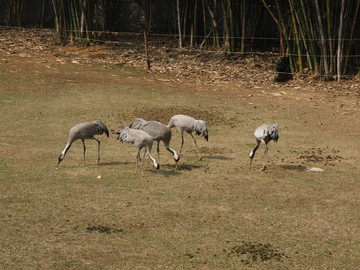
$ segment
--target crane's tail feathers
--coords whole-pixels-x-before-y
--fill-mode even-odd
[[[120,126],[120,130],[117,132],[118,136],[118,140],[122,142],[129,143],[134,143],[134,137],[133,139],[129,133],[130,129],[131,128],[124,126]]]
[[[140,118],[135,118],[135,119],[129,126],[129,128],[136,129],[141,129],[142,127],[146,122],[144,119]]]

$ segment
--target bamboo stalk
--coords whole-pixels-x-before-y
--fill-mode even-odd
[[[45,6],[46,0],[43,0],[42,3],[41,9],[40,22],[40,28],[44,27],[43,26],[44,16]]]
[[[342,0],[341,3],[340,19],[339,24],[338,40],[337,55],[337,80],[340,81],[341,79],[341,67],[343,40],[343,30],[344,14],[345,4],[345,0]]]
[[[178,27],[179,43],[179,48],[182,48],[183,47],[182,42],[182,33],[181,24],[180,7],[179,0],[177,0],[176,4],[177,12],[177,21]]]
[[[315,4],[316,11],[317,15],[318,23],[318,29],[320,34],[321,40],[321,49],[324,66],[325,77],[324,78],[325,80],[329,80],[329,71],[328,58],[326,44],[323,26],[320,9],[319,6],[318,0],[314,0]]]
[[[283,12],[281,10],[281,6],[278,1],[279,0],[275,0],[276,4],[276,6],[279,18],[280,26],[280,31],[282,28],[284,38],[287,46],[288,53],[290,66],[291,70],[294,70],[295,68],[295,64],[294,57],[292,53],[292,47],[290,43],[286,27],[285,21],[283,16]]]
[[[246,17],[247,11],[247,1],[245,0],[242,1],[242,5],[241,22],[241,40],[240,53],[243,54],[245,50],[246,31],[247,21],[247,15]]]
[[[287,2],[289,2],[291,18],[293,26],[293,32],[295,39],[297,49],[298,57],[298,68],[297,70],[301,73],[303,72],[303,68],[302,53],[300,41],[301,37],[300,38],[298,27],[298,23],[296,19],[295,13],[294,0],[290,0]]]
[[[195,0],[194,6],[193,19],[191,37],[191,48],[194,44],[194,35],[197,36],[197,12],[198,0]],[[197,42],[195,38],[195,46],[197,46]]]
[[[230,52],[235,52],[235,38],[234,25],[233,10],[233,6],[231,0],[227,0],[227,11],[228,23],[229,29],[228,27],[229,33],[229,38]]]
[[[347,50],[345,56],[344,71],[345,73],[348,66],[349,58],[350,51],[353,43],[354,42],[353,37],[355,32],[356,26],[356,22],[358,22],[358,16],[360,9],[360,0],[358,0],[357,3],[354,14],[353,19],[353,20],[350,32],[348,45]]]
[[[152,0],[149,1],[149,6],[148,17],[146,21],[146,24],[144,32],[144,40],[145,52],[147,68],[149,70],[151,70],[151,64],[148,51],[148,34],[151,28],[152,14]]]
[[[220,47],[220,43],[218,29],[218,24],[215,15],[214,11],[211,8],[208,2],[208,0],[205,0],[205,3],[210,16],[212,25],[213,39],[213,45],[216,47]]]
[[[334,66],[333,57],[334,51],[333,46],[334,46],[332,38],[332,24],[331,19],[333,14],[331,11],[331,5],[330,0],[326,0],[326,14],[327,32],[327,41],[329,49],[329,70],[332,74],[334,71]]]
[[[224,41],[225,39],[224,45],[224,49],[227,53],[231,52],[229,36],[230,34],[230,30],[228,18],[227,13],[227,8],[224,2],[222,0],[221,4],[223,12],[223,16],[224,30]]]
[[[303,0],[300,0],[301,12],[302,18],[301,23],[299,19],[299,24],[302,24],[306,27],[302,30],[303,41],[307,56],[308,63],[309,69],[316,73],[317,73],[317,64],[316,64],[318,61],[316,55],[316,51],[314,43],[314,33],[311,26],[311,17],[308,11],[310,7],[306,7]]]

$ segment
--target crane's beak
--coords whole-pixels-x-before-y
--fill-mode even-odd
[[[61,156],[62,158],[62,155],[59,155],[58,160],[58,164],[56,165],[56,169],[58,169],[59,165],[62,160]]]
[[[208,140],[208,130],[206,129],[203,134],[203,135],[207,142]]]

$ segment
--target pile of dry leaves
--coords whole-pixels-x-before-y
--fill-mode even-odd
[[[247,87],[252,87],[266,84],[278,87],[273,81],[276,76],[275,67],[279,57],[273,54],[249,54],[245,56],[235,55],[230,56],[223,51],[208,48],[200,49],[181,49],[177,48],[176,38],[153,36],[149,35],[149,55],[152,72],[169,74],[179,81],[188,78],[211,83],[236,81]],[[16,54],[22,57],[56,57],[58,61],[78,63],[95,63],[114,64],[131,66],[143,69],[147,69],[144,45],[144,39],[142,34],[105,34],[90,42],[72,40],[67,46],[61,46],[57,44],[56,32],[51,29],[30,29],[0,28],[0,53],[11,54]],[[328,91],[359,95],[360,81],[359,76],[339,83],[333,82],[327,85]],[[290,87],[300,83],[301,88],[315,88],[324,83],[313,77],[299,78],[286,84]]]

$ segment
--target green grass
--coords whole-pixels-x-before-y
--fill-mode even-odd
[[[45,63],[14,58],[0,67],[3,83],[0,87],[0,103],[2,110],[2,126],[0,166],[1,247],[0,268],[5,269],[282,269],[357,269],[360,264],[359,203],[358,196],[360,189],[358,163],[359,150],[354,146],[355,132],[345,125],[346,116],[335,117],[324,108],[286,106],[285,100],[280,109],[264,99],[256,100],[257,108],[237,95],[247,90],[212,92],[209,84],[201,92],[191,90],[191,82],[170,84],[157,79],[155,75],[121,67],[105,68],[99,65],[84,65]],[[186,136],[183,156],[180,161],[182,170],[175,170],[171,155],[161,146],[161,170],[157,173],[149,162],[145,162],[145,176],[134,175],[136,153],[134,146],[117,142],[113,133],[109,139],[101,137],[102,162],[97,166],[97,142],[87,141],[87,166],[82,166],[82,143],[76,141],[57,171],[55,167],[58,156],[65,146],[69,129],[78,122],[101,119],[114,131],[121,124],[128,124],[136,117],[162,120],[165,124],[171,115],[177,113],[192,114],[210,122],[209,143],[199,138],[198,143],[205,159],[199,162],[190,137]],[[275,120],[280,122],[280,143],[271,145],[269,171],[260,171],[263,145],[259,150],[252,167],[248,165],[248,153],[255,144],[252,133],[256,125]],[[313,162],[300,157],[310,151],[319,157],[338,156],[332,160]],[[180,145],[179,131],[173,130],[172,147],[177,150]],[[312,173],[301,170],[309,166],[325,168],[324,173]],[[274,254],[261,261],[261,255]],[[98,228],[107,228],[110,233],[102,232]],[[318,126],[317,122],[324,122],[326,126]],[[29,70],[32,65],[37,75]],[[327,125],[332,121],[338,125]],[[157,156],[155,146],[152,153]]]

